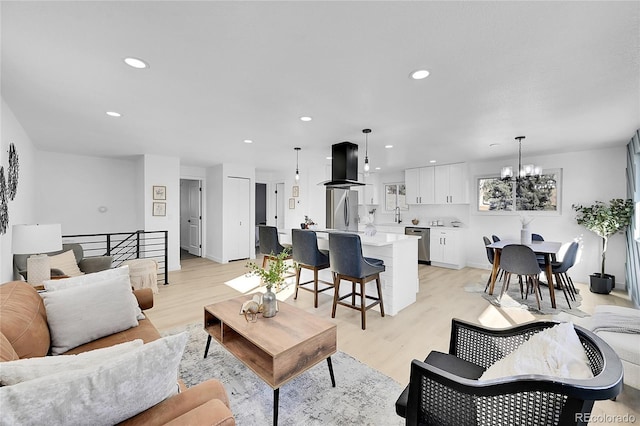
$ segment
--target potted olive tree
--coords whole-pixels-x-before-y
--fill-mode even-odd
[[[630,199],[625,200],[621,199],[612,199],[607,206],[605,202],[597,201],[590,206],[572,205],[572,207],[577,213],[576,219],[578,224],[582,225],[602,238],[602,249],[601,268],[600,272],[590,275],[590,291],[597,293],[608,294],[615,285],[615,276],[606,274],[605,271],[605,261],[609,237],[616,233],[624,231],[629,224],[633,211],[633,201]]]

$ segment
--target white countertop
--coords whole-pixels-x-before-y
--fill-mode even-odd
[[[333,232],[338,233],[347,232],[360,234],[362,245],[373,246],[384,246],[411,241],[412,240],[417,240],[421,238],[420,236],[391,233],[378,232],[373,236],[368,236],[361,232],[343,231],[332,229],[315,229],[319,239],[328,239],[328,234]]]

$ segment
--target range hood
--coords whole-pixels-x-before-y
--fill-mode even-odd
[[[323,184],[329,188],[349,188],[355,186],[362,186],[366,184],[357,181],[358,163],[358,145],[346,141],[332,145],[332,159],[331,180]]]

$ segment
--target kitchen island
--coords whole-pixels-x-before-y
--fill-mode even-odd
[[[380,274],[385,314],[395,316],[403,309],[416,302],[416,294],[419,290],[418,271],[418,250],[417,246],[419,237],[410,235],[377,232],[374,236],[368,236],[363,233],[359,232],[364,256],[382,259],[386,268],[385,272]],[[329,249],[328,234],[332,232],[344,232],[346,231],[329,230],[315,230],[318,237],[318,245],[320,249]],[[319,272],[320,279],[332,282],[332,276],[329,268]],[[290,232],[282,231],[280,235],[281,242],[291,243],[291,238]],[[302,268],[301,282],[312,279],[312,272]],[[367,294],[375,295],[376,293],[373,285],[367,285]],[[327,294],[333,295],[332,290],[327,290]],[[345,290],[345,294],[349,292]]]

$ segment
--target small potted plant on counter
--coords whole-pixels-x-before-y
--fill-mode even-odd
[[[577,213],[576,219],[578,224],[582,225],[602,238],[602,243],[601,272],[590,275],[590,291],[597,293],[608,294],[615,285],[615,276],[606,274],[605,271],[605,261],[609,237],[617,233],[624,231],[629,224],[633,213],[633,201],[630,199],[612,199],[607,206],[605,202],[597,201],[590,206],[574,205],[571,206]]]

